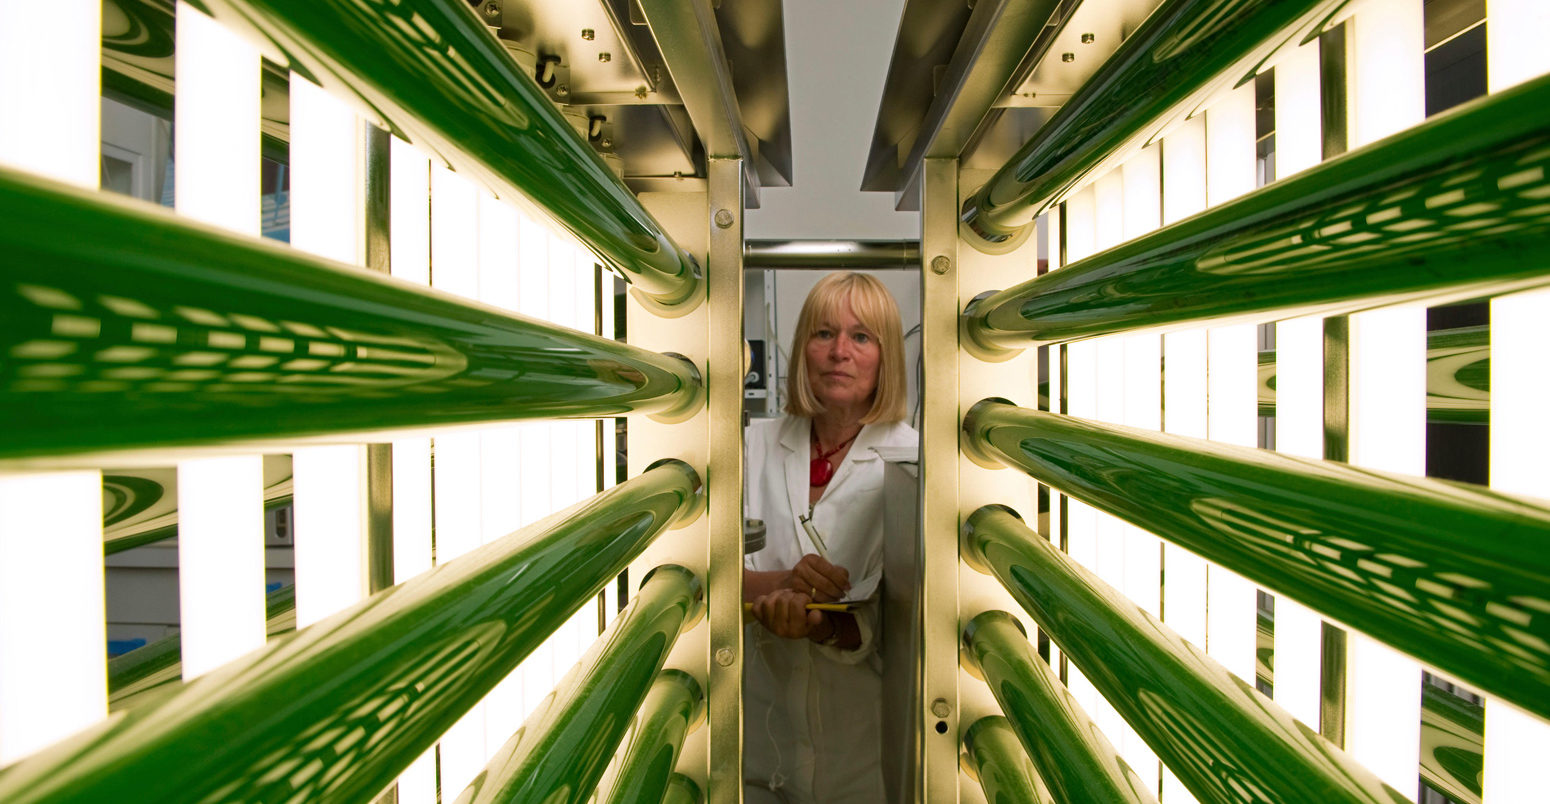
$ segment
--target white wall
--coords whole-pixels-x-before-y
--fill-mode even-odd
[[[747,212],[744,236],[749,239],[913,239],[919,237],[919,213],[894,211],[893,193],[862,193],[859,189],[903,4],[903,0],[785,0],[784,13],[793,149],[793,187],[761,189],[761,208]]]

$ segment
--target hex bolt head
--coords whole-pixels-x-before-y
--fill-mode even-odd
[[[940,275],[944,275],[951,269],[951,259],[944,255],[938,255],[931,260],[931,269],[934,274]]]
[[[560,84],[555,89],[555,95],[562,98],[567,96],[571,93],[567,84]]]
[[[485,6],[485,14],[490,17],[495,17],[500,15],[500,8],[498,4],[492,2]]]
[[[605,137],[600,140],[600,146],[605,149],[612,148],[613,144],[612,139]]]
[[[1070,52],[1066,52],[1061,54],[1061,61],[1065,63],[1072,63],[1075,59],[1075,54]]]
[[[733,649],[726,647],[722,647],[716,651],[715,658],[718,664],[724,667],[732,666],[735,656]]]
[[[1080,38],[1081,43],[1086,44],[1091,44],[1095,42],[1095,34],[1091,33],[1083,33]]]
[[[608,52],[600,52],[598,55],[598,61],[601,63],[609,63],[611,60],[611,54]]]
[[[952,713],[952,706],[943,698],[936,698],[931,705],[931,711],[937,718],[946,718]]]
[[[592,41],[595,37],[595,33],[594,29],[588,28],[584,28],[581,32],[581,39],[588,41]]]
[[[719,209],[714,216],[715,223],[718,227],[723,229],[731,227],[735,223],[735,218],[732,212],[727,209]]]

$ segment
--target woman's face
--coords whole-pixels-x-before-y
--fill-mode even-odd
[[[828,410],[869,406],[877,385],[880,349],[876,335],[860,323],[847,300],[829,319],[818,319],[814,332],[807,342],[805,349],[808,383],[818,401]]]

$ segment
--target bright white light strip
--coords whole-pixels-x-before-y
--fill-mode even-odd
[[[519,311],[524,315],[547,320],[550,312],[550,275],[549,232],[540,222],[523,213],[520,217],[518,284]],[[554,510],[550,458],[553,448],[551,429],[546,422],[534,422],[523,426],[522,479],[520,495],[523,524],[536,521]],[[545,686],[543,691],[546,695],[550,686]]]
[[[1544,371],[1543,345],[1550,342],[1550,290],[1499,297],[1491,302],[1491,369],[1490,480],[1492,487],[1511,493],[1550,499],[1550,470],[1543,457],[1550,452],[1550,419],[1544,415],[1544,400],[1550,397],[1550,374]],[[1505,702],[1489,698],[1486,703],[1484,746],[1483,797],[1492,804],[1527,804],[1544,800],[1543,759],[1550,754],[1550,725]],[[1490,91],[1495,92],[1550,71],[1550,7],[1542,0],[1488,0],[1487,76]]]
[[[0,476],[0,766],[16,761],[101,720],[107,714],[105,605],[102,542],[102,483],[99,471]]]
[[[522,524],[520,501],[522,447],[520,429],[509,425],[483,428],[479,432],[481,542],[487,544],[506,536]],[[481,191],[478,195],[478,290],[480,302],[515,311],[518,305],[519,218],[515,208]],[[518,667],[498,683],[483,699],[486,753],[497,750],[522,723],[523,673]]]
[[[263,645],[266,639],[264,522],[261,491],[263,485],[262,458],[257,456],[237,456],[183,461],[178,468],[178,542],[181,633],[184,677],[190,680]]]
[[[430,438],[393,440],[393,464],[394,582],[400,583],[430,569],[432,565],[431,550],[432,509],[430,496],[432,480]]]
[[[176,62],[175,157],[175,202],[180,214],[241,233],[258,235],[260,227],[260,54],[247,42],[184,2],[179,4],[176,16],[178,55]]]
[[[364,204],[361,194],[362,124],[352,108],[294,72],[290,80],[291,243],[293,247],[336,261],[359,266],[362,257]],[[294,452],[296,531],[295,543],[296,607],[298,628],[316,622],[359,601],[367,594],[365,561],[366,495],[364,451],[357,445],[297,448]]]
[[[1099,418],[1102,404],[1100,342],[1095,340],[1068,344],[1068,410],[1071,415],[1084,418]],[[1067,226],[1067,259],[1074,262],[1096,253],[1100,248],[1098,238],[1099,225],[1098,190],[1093,184],[1068,197],[1066,204]],[[1073,559],[1097,573],[1107,566],[1099,547],[1103,516],[1095,509],[1072,498],[1068,504],[1068,551]],[[1124,725],[1117,712],[1075,666],[1071,663],[1068,685],[1078,703],[1115,745],[1119,744]]]
[[[390,190],[391,272],[394,277],[428,286],[430,278],[429,229],[430,160],[408,143],[393,137],[390,148]],[[393,442],[394,582],[402,582],[432,568],[431,440],[427,438],[401,439]],[[432,748],[412,763],[397,779],[399,804],[434,804],[437,800],[436,748]]]
[[[1167,432],[1204,439],[1207,433],[1207,353],[1205,329],[1172,332],[1163,336],[1164,366],[1164,424]],[[1206,209],[1206,142],[1204,117],[1197,117],[1172,130],[1162,142],[1162,218],[1165,226]],[[1164,562],[1167,581],[1162,588],[1164,621],[1175,631],[1201,649],[1206,645],[1206,610],[1207,562],[1186,549],[1164,542]],[[1161,800],[1174,804],[1195,800],[1173,772],[1164,767],[1161,788]]]
[[[430,162],[426,156],[404,141],[393,137],[390,148],[390,185],[391,273],[396,278],[428,286],[430,278],[429,202]],[[431,568],[431,441],[425,438],[395,440],[393,445],[394,582],[402,582]],[[402,801],[406,789],[423,789],[423,778],[400,778],[400,796]],[[434,797],[434,768],[428,768],[431,781],[430,798]],[[427,771],[417,766],[411,769],[422,776]]]
[[[1348,678],[1346,700],[1346,751],[1389,785],[1413,801],[1418,788],[1420,739],[1421,666],[1413,660],[1359,632],[1350,631],[1347,642]]]
[[[478,547],[482,543],[480,469],[480,444],[478,431],[457,431],[434,438],[434,514],[437,564],[444,564]],[[433,287],[472,299],[478,298],[478,205],[476,188],[464,178],[439,165],[432,169],[431,259]],[[482,704],[475,706],[441,737],[440,778],[442,790],[460,791],[480,772],[487,758],[485,710]]]
[[[361,264],[364,207],[360,169],[363,125],[352,108],[294,72],[290,79],[290,141],[289,146],[292,222],[290,243],[295,247],[319,256],[354,265]]]
[[[1488,91],[1497,92],[1550,71],[1550,50],[1543,45],[1550,34],[1550,5],[1541,0],[1486,0],[1488,45],[1486,54]]]
[[[1124,424],[1155,431],[1160,429],[1162,408],[1161,336],[1144,334],[1120,337],[1123,383],[1121,418]],[[1159,226],[1161,211],[1161,177],[1160,148],[1150,147],[1138,152],[1126,161],[1118,172],[1122,175],[1123,237],[1127,241],[1151,232]],[[1121,522],[1124,592],[1135,603],[1153,616],[1160,615],[1161,593],[1161,542],[1156,536],[1137,526]],[[1121,741],[1121,754],[1137,773],[1147,790],[1158,790],[1161,766],[1155,753],[1127,722]]]
[[[83,187],[96,188],[99,182],[100,136],[101,3],[96,0],[54,0],[46,2],[0,2],[0,110],[0,163]]]
[[[258,455],[183,462],[179,464],[179,599],[185,678],[193,678],[265,644],[265,575],[262,459]],[[178,213],[243,234],[258,235],[260,227],[260,58],[255,48],[202,13],[181,3],[176,13],[175,200]]]
[[[298,629],[319,621],[360,601],[367,593],[365,560],[366,492],[364,448],[355,444],[297,448],[293,453],[295,528],[296,619]]]
[[[0,766],[16,760],[103,719],[107,714],[100,475],[99,471],[0,476]],[[98,186],[100,147],[100,96],[101,4],[95,0],[68,0],[52,3],[0,2],[0,160],[5,165],[90,189]]]
[[[1279,452],[1318,460],[1323,456],[1323,319],[1317,316],[1278,321],[1276,333],[1276,447]],[[1277,181],[1320,163],[1322,155],[1320,68],[1319,46],[1316,40],[1288,52],[1275,66],[1275,137]],[[1321,619],[1306,607],[1282,594],[1275,599],[1274,640],[1274,696],[1277,702],[1305,724],[1317,731],[1320,713],[1322,637]]]
[[[1425,364],[1426,330],[1424,306],[1386,308],[1350,316],[1350,454],[1353,465],[1415,475],[1425,472]],[[1365,0],[1350,23],[1352,33],[1349,68],[1353,149],[1416,124],[1424,120],[1424,24],[1422,4],[1401,0]],[[1416,797],[1420,758],[1420,665],[1361,635],[1352,632],[1347,653],[1346,748],[1352,756],[1405,796]]]
[[[1257,362],[1255,328],[1253,324],[1213,328],[1207,333],[1208,369],[1207,427],[1209,439],[1242,446],[1255,447],[1257,438]],[[1206,112],[1206,145],[1209,156],[1206,166],[1207,201],[1214,207],[1255,189],[1255,90],[1251,83],[1229,93]],[[1255,586],[1226,568],[1211,565],[1207,575],[1207,652],[1247,684],[1254,684],[1257,629]]]
[[[422,285],[430,285],[430,183],[431,163],[426,155],[405,141],[394,137],[390,146],[390,186],[391,276]]]

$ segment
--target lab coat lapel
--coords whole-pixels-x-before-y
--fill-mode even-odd
[[[805,513],[809,506],[809,448],[811,421],[803,417],[791,416],[786,418],[780,432],[780,444],[784,450],[783,463],[790,507],[793,517],[793,526],[797,525],[795,518]]]
[[[882,429],[880,425],[869,424],[864,426],[854,441],[841,464],[837,468],[833,479],[830,484],[831,488],[839,488],[848,480],[853,471],[852,463],[876,460],[879,456],[871,449],[878,441]]]

